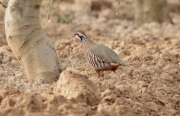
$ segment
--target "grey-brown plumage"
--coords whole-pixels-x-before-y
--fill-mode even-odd
[[[120,60],[118,55],[113,51],[109,48],[103,45],[99,45],[97,44],[89,48],[91,51],[93,53],[98,57],[104,60],[105,61],[109,62],[110,63],[118,63],[124,65],[128,65],[126,63]]]
[[[82,43],[83,47],[83,50],[85,54],[86,60],[94,69],[98,74],[98,77],[100,77],[100,71],[112,70],[114,72],[117,70],[118,66],[122,65],[126,66],[130,66],[121,60],[120,59],[116,53],[114,52],[109,48],[103,45],[100,45],[95,43],[89,39],[88,38],[84,32],[82,31],[77,31],[75,34],[76,38],[80,39]]]

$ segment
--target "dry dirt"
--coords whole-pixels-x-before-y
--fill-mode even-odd
[[[121,3],[119,8],[112,6],[109,2],[95,3],[90,0],[89,1],[77,0],[63,0],[60,4],[56,3],[53,5],[53,9],[50,14],[52,20],[48,23],[46,18],[48,5],[44,3],[45,4],[41,11],[42,27],[54,43],[58,56],[61,68],[64,70],[61,74],[58,82],[51,85],[37,83],[33,84],[29,84],[27,79],[19,63],[8,46],[5,37],[3,16],[4,18],[4,12],[2,8],[0,10],[0,85],[0,116],[35,116],[47,115],[54,116],[60,115],[65,116],[180,116],[180,15],[176,12],[171,12],[171,16],[175,24],[164,23],[160,24],[154,22],[138,26],[133,23],[133,9],[131,0]],[[76,30],[81,30],[85,31],[89,38],[90,38],[97,43],[105,45],[109,47],[113,50],[125,61],[131,65],[130,67],[120,67],[115,75],[113,72],[104,72],[104,77],[98,78],[96,73],[87,64],[83,55],[81,43],[72,36]]]

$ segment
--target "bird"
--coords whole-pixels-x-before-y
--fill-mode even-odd
[[[109,70],[114,72],[115,74],[116,72],[117,68],[122,65],[124,66],[128,66],[130,65],[121,60],[117,54],[109,48],[106,46],[99,44],[97,44],[87,37],[87,36],[83,31],[79,30],[75,32],[74,36],[81,41],[86,60],[91,67],[97,72],[98,76],[98,79],[101,75],[100,74],[101,71],[107,71]]]

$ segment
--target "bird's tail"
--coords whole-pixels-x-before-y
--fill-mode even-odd
[[[120,64],[124,66],[128,66],[129,68],[130,65],[123,61],[120,61]]]

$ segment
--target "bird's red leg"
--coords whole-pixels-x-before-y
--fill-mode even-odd
[[[102,74],[103,78],[104,76],[104,71]]]
[[[112,70],[116,75],[116,72],[117,68],[113,68]]]
[[[98,78],[102,77],[101,76],[99,71],[98,74]]]
[[[116,70],[112,70],[115,74],[116,74]]]
[[[98,78],[100,78],[100,71],[96,71],[98,74]]]

